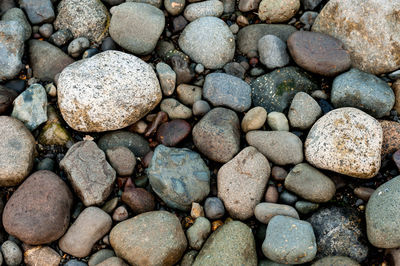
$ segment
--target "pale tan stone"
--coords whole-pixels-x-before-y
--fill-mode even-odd
[[[247,112],[242,120],[241,125],[243,131],[246,132],[259,129],[265,124],[267,117],[267,111],[262,107],[258,106],[251,109]]]

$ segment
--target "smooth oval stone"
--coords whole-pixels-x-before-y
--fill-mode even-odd
[[[290,123],[291,127],[299,128],[303,130],[310,128],[318,118],[322,115],[322,111],[319,105],[316,100],[314,100],[311,96],[306,93],[302,92],[298,92],[293,99],[288,112],[288,116]]]
[[[178,15],[184,10],[185,6],[185,0],[164,0],[164,6],[168,13],[174,16],[176,16]],[[183,18],[184,17],[180,16],[181,17]]]
[[[329,257],[325,257],[313,263],[312,266],[319,266],[336,265],[355,266],[359,266],[358,262],[351,259],[347,257],[341,256],[327,256]]]
[[[21,250],[18,245],[15,242],[8,240],[1,245],[1,252],[2,252],[5,263],[9,266],[16,266],[21,265],[21,263],[23,259],[23,255]]]
[[[188,239],[189,245],[192,248],[196,250],[200,250],[203,244],[206,240],[211,231],[211,224],[207,218],[203,217],[197,217],[193,225],[186,231],[186,235]]]
[[[119,146],[123,146],[129,148],[133,152],[136,157],[142,157],[146,155],[150,150],[148,142],[140,135],[126,131],[116,131],[105,134],[101,137],[98,142],[99,148],[106,152],[106,150],[118,147]]]
[[[383,135],[382,152],[381,150],[382,157],[385,157],[391,154],[400,149],[400,123],[393,121],[392,121],[383,120],[379,121],[383,131]]]
[[[318,209],[319,208],[319,204],[311,202],[305,201],[298,201],[295,203],[295,207],[298,212],[302,214],[307,214],[312,212]]]
[[[225,209],[223,204],[221,200],[217,197],[208,197],[205,201],[204,205],[204,209],[205,215],[206,217],[213,220],[222,218],[223,217],[225,213]]]
[[[57,175],[49,171],[43,170],[34,173],[25,180],[12,195],[5,207],[3,213],[3,223],[5,230],[25,243],[32,245],[39,245],[52,242],[60,238],[65,232],[69,225],[71,207],[73,201],[72,194],[67,185]]]
[[[196,101],[201,100],[202,94],[202,89],[201,87],[185,84],[180,84],[177,88],[176,90],[178,99],[183,103],[183,104],[192,106]]]
[[[153,194],[142,188],[138,188],[130,187],[125,186],[124,192],[123,192],[121,197],[121,201],[128,205],[135,214],[139,214],[150,211],[154,210],[156,206],[155,198],[154,198]]]
[[[218,107],[220,108],[215,108],[208,112],[194,127],[192,131],[193,139],[195,146],[205,155],[212,160],[223,163],[227,162],[235,156],[239,151],[240,147],[240,138],[239,119],[234,111],[224,108]]]
[[[284,114],[280,112],[274,112],[276,111],[269,113],[267,119],[268,126],[274,131],[289,131],[289,122],[285,115],[286,114]]]
[[[356,196],[366,202],[367,202],[375,190],[375,189],[370,188],[366,187],[358,187],[353,190],[353,191]]]
[[[178,218],[174,215],[165,211],[153,211],[138,215],[133,218],[124,221],[116,225],[112,230],[110,234],[110,241],[111,245],[118,256],[124,259],[131,265],[147,265],[151,266],[160,265],[173,265],[179,261],[183,254],[187,246],[187,241]]]
[[[261,20],[264,21],[266,20],[269,23],[276,23],[288,21],[290,19],[296,14],[300,7],[300,0],[278,0],[280,1],[272,0],[262,0],[259,5],[258,11],[258,15]]]
[[[298,219],[299,219],[299,216],[296,210],[292,207],[288,205],[262,202],[264,203],[262,203],[257,204],[257,205],[254,212],[256,219],[262,223],[266,224],[270,223],[269,222],[274,216],[281,215],[292,217]]]
[[[0,58],[0,80],[11,79],[17,76],[24,66],[21,60],[24,53],[24,28],[19,22],[15,21],[0,21],[0,43],[2,51],[2,55]]]
[[[133,174],[136,163],[136,158],[132,152],[127,148],[122,146],[118,147],[112,148],[106,151],[106,155],[111,165],[116,171],[118,175],[123,176],[129,176]]]
[[[193,21],[201,17],[220,17],[223,13],[224,9],[224,5],[221,1],[215,0],[206,0],[208,1],[204,1],[196,3],[189,4],[185,9],[184,13],[184,17],[189,21]]]
[[[379,118],[389,114],[395,103],[395,96],[393,91],[387,83],[375,76],[371,74],[363,72],[357,69],[351,69],[351,70],[336,77],[332,85],[331,98],[332,103],[335,108],[344,107],[354,107],[360,109],[373,116]]]
[[[211,110],[211,108],[207,102],[203,100],[198,100],[193,104],[193,108],[192,108],[194,116],[202,116],[204,115]]]
[[[243,131],[245,133],[252,130],[256,130],[261,128],[265,123],[267,118],[267,113],[265,109],[261,107],[254,107],[247,112],[243,118],[241,123],[241,127]]]
[[[354,108],[347,107],[336,109],[326,114],[315,123],[309,132],[305,144],[305,155],[308,162],[318,168],[328,170],[358,178],[370,178],[376,175],[380,168],[381,163],[382,129],[378,121],[364,112]]]
[[[271,69],[283,67],[289,63],[289,56],[286,50],[286,44],[278,37],[274,35],[266,35],[259,39],[258,44],[258,50],[260,58],[261,63],[263,63],[267,68]]]
[[[306,31],[299,31],[294,33],[288,38],[287,43],[289,51],[294,61],[301,67],[313,73],[325,76],[335,76],[340,73],[345,71],[350,68],[351,62],[349,52],[345,50],[341,41],[333,37],[326,34]]]
[[[189,135],[191,128],[190,124],[184,120],[180,119],[176,119],[169,122],[164,123],[158,128],[157,133],[157,140],[162,144],[166,146],[175,146]]]
[[[115,254],[113,250],[109,249],[102,249],[91,255],[89,260],[88,263],[89,266],[93,266],[99,264],[104,261],[111,257],[115,256]]]

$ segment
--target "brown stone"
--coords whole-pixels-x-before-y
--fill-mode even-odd
[[[276,203],[278,202],[279,194],[275,186],[269,185],[265,194],[265,201],[271,203]]]
[[[383,132],[383,137],[382,148],[381,152],[383,158],[384,157],[400,149],[400,123],[394,121],[390,121],[382,120],[380,122]]]
[[[48,266],[56,266],[60,265],[61,257],[56,251],[49,247],[45,246],[37,246],[29,249],[24,253],[24,262],[29,266],[45,265]]]
[[[124,188],[124,192],[122,194],[121,200],[129,206],[135,214],[140,214],[142,213],[151,211],[155,209],[155,199],[153,195],[149,192],[146,190],[142,188],[135,188],[130,178],[129,178],[126,183]]]
[[[161,111],[157,113],[155,118],[153,119],[151,124],[150,124],[146,130],[145,135],[145,137],[149,137],[153,135],[157,130],[160,124],[168,121],[168,117],[167,113]]]
[[[10,109],[14,100],[18,95],[15,91],[8,89],[7,88],[0,85],[0,115],[7,113]]]
[[[274,180],[279,181],[284,181],[288,174],[288,173],[284,168],[277,166],[273,166],[271,171],[271,175]]]
[[[394,92],[395,96],[395,102],[394,109],[398,112],[396,113],[400,114],[400,79],[398,79],[392,84],[392,88]]]
[[[126,147],[122,146],[117,146],[119,147],[114,147],[106,150],[106,154],[109,161],[112,166],[116,171],[118,175],[123,176],[128,176],[133,174],[136,163],[136,158],[132,151]]]
[[[3,224],[6,231],[27,244],[36,245],[48,243],[56,240],[62,236],[68,228],[70,217],[70,212],[73,200],[72,194],[66,184],[55,174],[49,171],[43,170],[35,173],[28,177],[25,181],[14,193],[6,204],[3,214]]]
[[[190,124],[184,120],[180,119],[176,119],[165,123],[160,126],[157,132],[157,140],[162,144],[166,146],[175,146],[189,135],[191,128]]]
[[[375,189],[364,187],[358,187],[354,189],[354,194],[359,198],[366,202],[368,201],[370,197],[373,193],[375,190]]]

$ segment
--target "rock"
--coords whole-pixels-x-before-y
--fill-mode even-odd
[[[255,242],[254,237],[249,227],[243,223],[238,221],[231,221],[222,226],[209,237],[193,263],[193,266],[208,265],[238,265],[253,266],[257,265],[257,259]]]
[[[159,144],[155,150],[150,165],[147,169],[147,174],[153,190],[168,206],[185,211],[190,210],[192,202],[200,202],[209,194],[210,188],[210,173],[206,165],[198,153],[185,148],[169,148]]]
[[[110,24],[110,35],[120,46],[135,54],[142,55],[151,53],[155,48],[159,38],[164,29],[165,23],[165,19],[161,10],[149,4],[129,2],[112,8],[111,10],[112,16]],[[134,27],[130,26],[132,25],[137,25]]]
[[[262,223],[267,224],[269,223],[272,218],[278,215],[282,215],[299,219],[299,216],[296,210],[292,207],[287,205],[281,204],[269,203],[263,202],[256,205],[254,213],[256,218],[256,219]]]
[[[238,9],[243,12],[246,12],[258,9],[259,4],[261,0],[239,0]]]
[[[0,48],[2,51],[2,55],[0,58],[0,80],[7,79],[11,79],[18,75],[18,74],[23,67],[21,60],[24,52],[24,29],[22,25],[17,21],[0,21]]]
[[[277,188],[275,186],[271,185],[270,184],[267,188],[265,195],[265,201],[269,203],[277,203],[279,198],[279,194]]]
[[[230,108],[237,112],[241,112],[246,111],[250,108],[251,104],[251,88],[247,83],[240,79],[236,77],[227,74],[221,73],[211,73],[206,76],[205,81],[203,87],[203,97],[210,102],[213,106],[222,106]],[[218,0],[211,0],[216,1]]]
[[[96,143],[92,141],[81,141],[74,144],[68,151],[65,156],[60,162],[60,168],[64,170],[74,190],[85,206],[95,205],[103,203],[110,194],[116,177],[116,173],[106,160],[106,157],[103,151],[97,147]]]
[[[197,86],[185,84],[180,84],[177,88],[176,90],[178,99],[184,104],[187,105],[191,106],[197,101],[201,100],[202,94],[202,88]]]
[[[88,207],[83,210],[75,221],[70,227],[66,233],[59,241],[59,246],[62,251],[76,257],[80,258],[85,257],[89,255],[94,244],[110,231],[112,224],[112,220],[110,216],[99,208],[95,207]]]
[[[189,57],[185,54],[179,51],[175,50],[171,51],[169,51],[165,56],[168,63],[172,68],[176,74],[176,84],[189,83],[191,82],[195,75],[193,69],[189,66],[190,62],[190,61]]]
[[[274,35],[266,35],[258,40],[258,51],[260,58],[261,63],[263,63],[267,68],[271,69],[283,67],[289,63],[289,56],[286,50],[286,44],[278,37]]]
[[[281,203],[293,206],[295,206],[295,204],[298,200],[298,197],[294,194],[291,193],[286,190],[285,190],[281,192],[279,196],[279,200]]]
[[[191,250],[187,252],[186,252],[182,258],[180,264],[180,266],[191,266],[193,263],[198,253],[199,252],[195,250]]]
[[[289,131],[289,122],[284,114],[279,112],[272,112],[268,114],[268,116],[267,121],[270,128],[274,131]]]
[[[334,256],[338,255],[343,256],[347,256],[359,262],[363,261],[367,258],[368,250],[367,242],[363,232],[364,228],[362,224],[362,218],[355,212],[351,209],[340,207],[331,207],[318,210],[308,220],[312,225],[316,238],[318,249],[317,259],[327,256]]]
[[[344,44],[345,49],[350,52],[352,66],[366,72],[377,74],[389,72],[400,68],[400,52],[397,48],[400,44],[400,32],[396,30],[400,19],[395,11],[400,9],[400,3],[395,1],[393,2],[369,0],[364,2],[364,0],[350,1],[334,0],[325,5],[323,9],[318,16],[312,28],[313,31],[325,33],[341,40]],[[361,15],[368,9],[368,16]]]
[[[375,190],[375,189],[364,187],[358,187],[353,190],[353,191],[356,196],[366,202],[368,201],[370,197],[373,193]]]
[[[141,214],[118,224],[113,228],[110,234],[110,241],[113,248],[117,255],[126,260],[129,264],[138,265],[173,265],[179,261],[183,254],[187,246],[186,238],[178,218],[174,215],[165,211],[154,211]]]
[[[66,29],[70,30],[74,37],[74,38],[85,37],[92,42],[99,43],[107,36],[108,27],[110,23],[110,15],[107,10],[107,8],[103,5],[101,1],[93,0],[62,0],[58,5],[58,14],[54,23],[55,30],[62,29]]]
[[[44,24],[39,27],[39,33],[40,33],[42,37],[47,38],[49,38],[53,33],[53,24],[47,23]]]
[[[301,17],[300,17],[299,21],[304,24],[304,30],[310,30],[311,26],[314,24],[315,20],[318,15],[318,13],[313,11],[305,11]]]
[[[326,114],[315,123],[309,132],[305,144],[305,155],[308,162],[318,168],[332,171],[346,175],[359,178],[370,178],[376,175],[379,171],[381,162],[382,128],[377,120],[365,113],[355,108],[348,107],[336,109]]]
[[[49,171],[38,171],[28,177],[24,183],[14,192],[4,208],[3,217],[3,224],[6,231],[11,235],[15,236],[26,244],[35,245],[50,243],[60,238],[65,232],[69,226],[70,212],[73,200],[72,194],[66,184],[62,181],[60,177]]]
[[[223,68],[226,74],[231,75],[244,80],[245,76],[246,70],[240,63],[236,62],[228,62]],[[232,25],[230,27],[232,31]],[[238,26],[237,25],[237,24],[232,24],[234,25]]]
[[[172,95],[175,90],[176,80],[176,74],[168,64],[161,62],[159,62],[156,66],[156,70],[159,78],[162,90],[164,95],[168,96]]]
[[[134,214],[140,214],[146,212],[152,211],[155,209],[156,205],[155,199],[153,195],[153,194],[142,188],[135,188],[130,178],[128,180],[125,185],[124,190],[121,197],[121,201],[128,205],[130,207]]]
[[[319,208],[319,204],[306,201],[298,201],[295,203],[295,207],[298,212],[302,214],[308,214],[315,211]]]
[[[68,54],[72,56],[73,57],[79,57],[82,53],[82,52],[90,47],[90,43],[88,39],[84,37],[79,37],[72,41],[68,46]]]
[[[29,131],[23,124],[23,123],[16,119],[8,116],[0,116],[0,186],[15,186],[21,183],[30,172],[32,168],[35,154],[35,139]]]
[[[20,0],[19,3],[21,8],[24,9],[27,14],[28,17],[32,24],[41,24],[45,22],[51,22],[54,20],[55,14],[53,8],[53,6],[51,0]]]
[[[245,220],[253,216],[255,207],[261,200],[265,192],[265,188],[269,178],[270,172],[270,168],[268,160],[255,148],[250,146],[244,149],[230,161],[225,164],[219,169],[217,179],[218,193],[218,197],[223,201],[226,208],[232,218],[236,219]]]
[[[104,135],[99,139],[98,144],[99,148],[106,152],[106,150],[122,146],[129,148],[133,152],[136,157],[142,157],[146,155],[150,150],[148,142],[141,136],[135,133],[119,130],[121,131],[116,131],[108,133]]]
[[[25,251],[24,256],[24,262],[28,265],[40,265],[57,266],[59,265],[61,261],[61,257],[56,251],[49,247],[45,246],[36,246]]]
[[[225,213],[225,209],[223,204],[221,200],[219,198],[215,197],[208,197],[205,201],[204,206],[205,216],[210,219],[213,220],[219,219],[223,217]]]
[[[400,77],[399,79],[395,81],[392,85],[392,88],[394,92],[395,96],[395,102],[394,109],[398,112],[396,113],[400,113]]]
[[[32,33],[32,29],[24,13],[21,9],[17,8],[12,8],[8,10],[7,11],[7,12],[3,14],[2,18],[1,16],[2,21],[16,21],[20,24],[19,25],[23,27],[24,36],[23,40],[25,41],[29,39]]]
[[[291,127],[299,128],[305,130],[311,127],[314,123],[322,114],[321,108],[317,102],[311,96],[306,93],[302,92],[298,92],[293,99],[289,109],[288,116]]]
[[[310,201],[319,203],[323,202],[327,202],[334,196],[336,191],[334,182],[328,177],[313,167],[306,163],[300,163],[293,168],[289,173],[285,180],[284,184],[286,189],[293,192],[303,198]]]
[[[383,140],[381,154],[383,158],[391,154],[400,149],[400,123],[394,121],[390,121],[382,120],[380,123],[383,133]]]
[[[218,0],[208,0],[204,1],[190,4],[186,7],[184,13],[184,17],[190,22],[202,17],[219,17],[223,14],[224,10],[224,6],[222,2]]]
[[[192,131],[194,145],[208,158],[217,162],[224,163],[230,160],[239,152],[240,146],[240,139],[239,120],[235,112],[231,110],[219,107],[220,108],[215,108],[208,112],[194,127]]]
[[[33,84],[16,98],[13,103],[14,107],[11,116],[16,118],[23,122],[28,129],[32,131],[34,130],[43,123],[47,121],[47,95],[45,90],[42,85],[36,83]]]
[[[41,79],[39,80],[53,81],[55,75],[59,73],[67,66],[74,62],[74,60],[57,47],[45,41],[33,40],[29,40],[29,57],[34,77]]]
[[[261,107],[254,107],[247,112],[243,118],[241,123],[241,127],[243,131],[245,133],[252,130],[256,130],[261,128],[265,123],[267,118],[267,113],[265,109]]]
[[[172,15],[172,16],[176,16],[180,14],[184,9],[185,5],[185,0],[164,0],[164,6],[168,13]],[[182,15],[181,17],[183,18]]]
[[[293,164],[297,164],[303,162],[303,145],[301,141],[297,136],[290,132],[282,131],[260,131],[251,131],[246,134],[246,140],[248,144],[256,148],[271,161],[275,164],[282,165]]]
[[[266,20],[269,23],[274,23],[285,22],[289,20],[296,14],[300,7],[300,0],[281,0],[277,1],[271,0],[262,0],[259,5],[258,11],[258,15],[261,20],[264,21]]]
[[[119,129],[130,125],[141,119],[158,104],[162,96],[158,80],[155,73],[150,66],[140,59],[132,55],[117,51],[110,50],[93,56],[86,60],[82,60],[71,65],[63,70],[58,81],[58,103],[64,119],[73,129],[80,131],[90,131],[99,132]],[[121,89],[116,90],[116,86]]]
[[[282,112],[287,108],[297,92],[303,91],[304,92],[310,92],[318,88],[316,84],[308,78],[309,76],[296,67],[285,67],[274,71],[257,78],[251,83],[253,104],[256,106],[260,106],[265,108],[269,112],[275,111]]]
[[[160,8],[161,8],[162,2],[163,4],[162,0],[126,0],[126,2],[133,2],[149,4],[155,7]]]
[[[49,41],[59,47],[60,47],[68,43],[73,37],[72,32],[67,29],[61,29],[59,30],[50,36]]]
[[[186,26],[188,23],[188,21],[183,17],[185,16],[180,15],[176,17],[175,17],[172,22],[173,31],[174,33],[182,31]],[[171,2],[176,3],[175,1],[181,2],[185,2],[182,0],[164,0],[167,2]]]
[[[96,265],[99,266],[129,266],[123,260],[117,257],[111,257],[98,264]]]
[[[203,208],[199,203],[193,202],[191,208],[190,215],[193,219],[197,219],[199,217],[205,217]]]
[[[83,262],[76,260],[70,260],[64,265],[67,266],[87,266],[87,264]]]
[[[357,266],[361,265],[359,264],[355,261],[347,257],[339,256],[327,256],[329,257],[325,257],[313,263],[312,266],[317,266],[336,265]]]
[[[8,113],[11,108],[12,104],[14,100],[18,95],[15,91],[7,88],[0,85],[0,115],[3,115]]]
[[[271,219],[268,225],[265,239],[262,245],[262,250],[265,256],[274,261],[279,263],[290,264],[300,264],[312,261],[317,253],[317,247],[314,234],[313,229],[310,223],[290,217],[278,215]]]
[[[20,265],[23,259],[23,255],[21,250],[15,242],[8,240],[1,245],[1,252],[2,252],[5,263],[9,266],[16,266]]]
[[[131,150],[126,147],[122,146],[109,149],[106,152],[107,157],[110,162],[111,166],[115,169],[118,175],[123,176],[128,176],[133,174],[136,163],[136,159],[134,155],[131,151]]]
[[[43,145],[51,145],[66,146],[68,142],[72,143],[72,138],[70,134],[61,123],[61,118],[57,113],[54,107],[48,104],[47,109],[47,116],[48,118],[46,123],[43,127],[38,138],[39,143]]]
[[[288,38],[292,33],[296,31],[296,28],[290,25],[268,24],[261,23],[259,24],[255,24],[247,26],[239,30],[237,37],[238,48],[241,53],[250,57],[249,54],[258,51],[258,43],[259,39],[266,35],[274,35],[278,37],[283,41],[286,42]]]
[[[91,266],[97,265],[106,260],[109,258],[114,257],[115,255],[114,251],[110,249],[102,249],[91,255],[91,256],[88,262],[88,265]]]
[[[301,0],[301,1],[303,5],[306,10],[313,10],[323,1],[321,0]]]
[[[189,135],[191,131],[191,127],[189,123],[184,120],[180,119],[176,119],[169,122],[164,123],[158,128],[157,133],[157,140],[162,144],[166,146],[175,146],[179,143]]]
[[[207,102],[203,100],[198,100],[193,104],[193,108],[192,108],[194,116],[202,116],[209,112],[211,109],[211,108]]]
[[[234,37],[228,26],[221,19],[213,17],[202,17],[192,22],[185,27],[179,38],[179,45],[183,52],[187,54],[192,60],[203,65],[207,68],[214,69],[222,68],[226,63],[230,62],[233,58],[235,50],[235,42]],[[213,53],[213,56],[208,56]]]
[[[392,109],[395,102],[395,96],[391,88],[386,82],[371,74],[363,72],[357,69],[351,69],[351,70],[335,78],[335,79],[332,85],[331,98],[331,102],[335,108],[346,107],[355,107],[360,109],[375,117],[379,118],[389,114],[390,110]]]
[[[191,109],[187,107],[175,99],[173,98],[167,98],[163,99],[160,105],[160,109],[168,114],[169,119],[187,119],[191,117],[192,113]]]
[[[200,250],[203,244],[207,239],[207,238],[211,231],[211,224],[208,220],[207,218],[202,217],[198,217],[195,221],[193,225],[186,231],[186,234],[188,241],[190,247],[196,250]]]
[[[277,166],[273,166],[271,172],[271,177],[277,181],[284,181],[287,176],[288,173],[287,172],[284,168]]]

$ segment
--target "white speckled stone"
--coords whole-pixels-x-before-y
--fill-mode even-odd
[[[347,107],[333,110],[318,120],[311,129],[307,137],[305,144],[305,155],[308,162],[319,168],[329,170],[346,175],[359,178],[370,178],[376,175],[380,169],[381,159],[381,150],[383,134],[382,129],[378,121],[366,113],[355,108]]]
[[[184,17],[189,21],[193,21],[197,19],[197,18],[209,16],[219,17],[223,14],[224,8],[224,6],[222,2],[218,0],[208,0],[206,1],[189,4],[185,9],[184,13]]]

